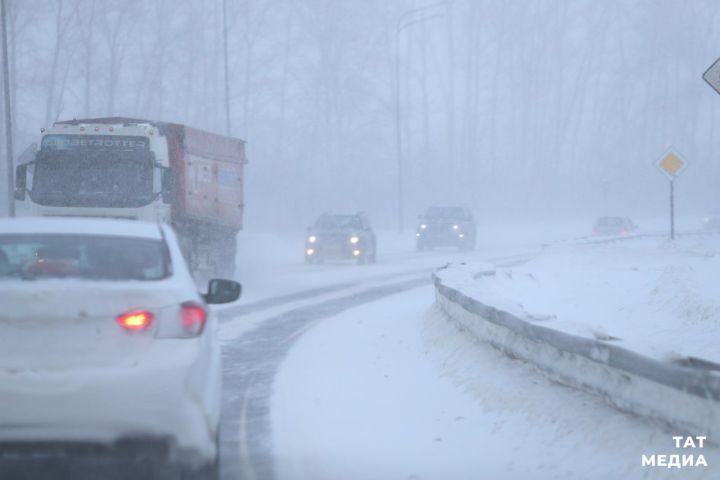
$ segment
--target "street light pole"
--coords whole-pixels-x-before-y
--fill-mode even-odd
[[[12,135],[12,124],[9,78],[8,47],[6,13],[6,0],[0,0],[0,20],[2,23],[2,52],[3,74],[4,99],[5,115],[6,137],[7,184],[8,217],[15,217],[14,180],[13,148]]]
[[[397,191],[398,223],[399,233],[403,233],[404,227],[403,194],[403,169],[402,146],[402,140],[400,112],[401,107],[400,92],[400,81],[399,42],[400,24],[396,30],[395,47],[395,134],[397,169]]]
[[[395,51],[394,60],[395,66],[394,70],[395,76],[394,88],[395,102],[395,135],[397,170],[397,192],[398,224],[399,232],[403,234],[404,228],[403,173],[403,151],[402,140],[401,117],[400,74],[400,34],[405,28],[440,17],[440,15],[436,14],[412,20],[408,19],[416,14],[443,6],[448,7],[450,2],[439,2],[422,7],[409,10],[400,15],[396,24],[395,35]]]

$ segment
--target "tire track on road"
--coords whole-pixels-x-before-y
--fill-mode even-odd
[[[221,442],[222,480],[270,480],[275,479],[270,410],[273,380],[287,354],[296,340],[309,328],[319,321],[336,315],[346,310],[418,287],[429,284],[431,280],[426,274],[421,277],[368,289],[364,291],[292,310],[266,320],[259,326],[224,348],[225,382],[226,392],[233,392],[224,398]]]
[[[216,310],[223,323],[231,321],[234,317],[256,313],[296,302],[307,300],[324,295],[338,292],[376,281],[391,280],[415,274],[429,274],[438,267],[423,267],[414,269],[378,275],[355,281],[349,281],[311,288],[276,296],[260,299],[247,304],[235,305],[224,308],[220,308]],[[508,260],[516,260],[521,262],[537,254],[521,254],[485,259],[477,259],[481,262],[496,262]]]
[[[223,349],[224,387],[221,445],[221,479],[226,480],[271,480],[275,479],[270,404],[274,378],[295,341],[318,322],[353,308],[429,284],[431,280],[430,274],[435,268],[424,267],[365,279],[315,288],[261,300],[219,312],[224,317],[241,316],[356,287],[374,281],[385,279],[389,281],[418,273],[416,277],[373,287],[294,308],[263,320],[261,324],[245,333],[239,338],[225,344]],[[520,264],[536,256],[539,252],[534,252],[475,260],[496,263],[500,266]]]

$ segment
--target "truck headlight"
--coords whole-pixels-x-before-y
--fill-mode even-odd
[[[425,224],[421,224],[420,226],[420,230],[421,229],[423,230],[427,228],[427,225]]]
[[[310,235],[308,238],[308,242],[311,243],[315,243],[317,241],[317,237],[313,235]]]
[[[350,241],[350,243],[355,244],[357,244],[359,241],[360,240],[358,236],[351,236]]]
[[[458,230],[459,229],[459,225],[456,224],[452,226],[453,231],[454,230]]]
[[[308,248],[306,251],[306,255],[308,256],[312,256],[315,252],[315,250],[311,248]]]

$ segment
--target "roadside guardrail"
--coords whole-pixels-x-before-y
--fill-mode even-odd
[[[650,418],[687,433],[707,436],[708,441],[717,440],[720,431],[720,365],[697,358],[680,359],[663,361],[645,356],[613,343],[613,337],[602,339],[577,336],[544,326],[491,306],[463,292],[462,285],[484,275],[493,275],[494,271],[485,267],[451,264],[433,273],[437,305],[442,312],[464,329],[511,357],[523,359],[539,369],[555,381],[598,395],[617,408]]]

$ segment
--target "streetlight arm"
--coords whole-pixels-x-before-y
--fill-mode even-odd
[[[403,12],[398,19],[397,24],[398,26],[402,24],[407,18],[415,14],[422,12],[440,7],[448,7],[451,2],[449,1],[441,1],[421,7],[416,8]]]
[[[399,35],[400,32],[405,29],[415,25],[439,18],[443,18],[446,14],[438,13],[430,16],[424,17],[403,23],[397,25],[396,35]]]

